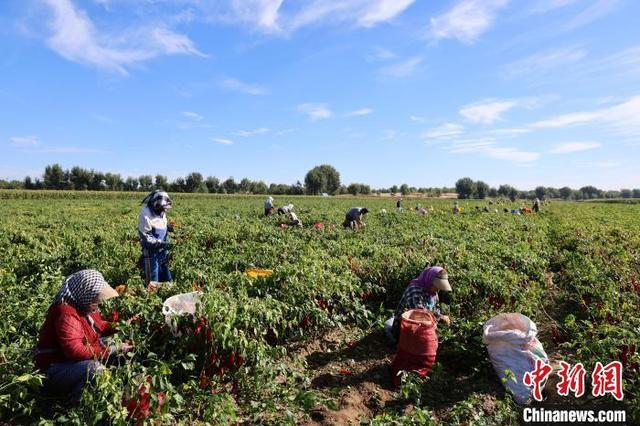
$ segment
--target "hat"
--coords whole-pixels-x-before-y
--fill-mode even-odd
[[[436,290],[448,291],[446,292],[452,291],[451,285],[450,284],[448,280],[448,276],[447,272],[443,268],[436,276],[433,280],[432,282],[433,288],[438,289]]]
[[[102,302],[109,299],[120,296],[119,295],[119,293],[113,288],[109,285],[107,285],[101,290],[97,297],[96,302]]]

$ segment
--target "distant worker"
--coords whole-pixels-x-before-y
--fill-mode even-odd
[[[419,204],[418,205],[416,208],[417,213],[421,215],[427,215],[428,213],[428,211],[423,207]]]
[[[264,212],[265,216],[269,216],[273,213],[274,205],[273,207],[273,202],[274,200],[272,196],[269,196],[266,200],[264,204]]]
[[[533,211],[536,213],[539,213],[540,209],[540,205],[541,203],[540,199],[536,197],[534,201],[533,207]]]
[[[370,211],[366,208],[358,207],[354,207],[347,212],[343,226],[347,228],[357,229],[365,227],[363,220],[364,215]]]
[[[147,286],[152,282],[165,282],[172,281],[172,275],[169,269],[170,255],[170,242],[168,236],[168,232],[172,232],[173,228],[172,224],[168,222],[166,212],[172,208],[172,202],[167,192],[156,190],[145,197],[142,203],[146,205],[141,209],[139,217],[139,237],[142,248],[143,266]]]
[[[447,271],[440,267],[434,266],[424,269],[418,277],[412,280],[406,288],[403,294],[393,317],[389,318],[385,323],[385,331],[388,337],[394,341],[397,341],[400,333],[400,318],[403,313],[412,309],[422,308],[430,310],[438,320],[448,325],[450,324],[450,318],[442,314],[438,306],[439,299],[438,295],[438,291],[443,291],[450,292],[452,289],[448,279]]]
[[[286,215],[293,211],[294,206],[293,204],[289,204],[284,206],[279,207],[277,211],[278,215],[286,214],[284,215]]]
[[[453,214],[456,215],[460,213],[460,208],[458,202],[456,201],[455,203],[454,201]]]
[[[397,211],[402,211],[403,207],[402,209],[402,200],[403,202],[402,198],[399,198],[397,201],[396,205],[397,209]]]
[[[104,363],[119,353],[125,353],[133,349],[133,344],[123,343],[117,346],[107,344],[104,338],[116,332],[112,324],[102,319],[98,306],[103,301],[118,296],[117,292],[107,283],[101,273],[95,270],[86,269],[76,272],[67,277],[54,300],[48,309],[44,323],[40,331],[38,342],[35,352],[35,365],[45,376],[43,391],[53,396],[69,396],[74,404],[80,401],[83,390],[88,382],[92,382],[96,376],[104,371]]]
[[[293,211],[291,211],[288,213],[289,221],[289,226],[291,226],[302,227],[303,225],[299,218],[297,216]]]

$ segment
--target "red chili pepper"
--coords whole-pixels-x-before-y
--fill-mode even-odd
[[[339,373],[344,376],[352,376],[353,374],[354,373],[346,369],[342,368],[343,369],[340,369]]]

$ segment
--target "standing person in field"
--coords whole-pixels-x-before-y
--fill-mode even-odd
[[[269,196],[266,200],[264,204],[264,210],[265,216],[269,216],[272,214],[273,210],[273,202],[274,200],[272,196]]]
[[[454,202],[453,213],[455,215],[459,214],[460,213],[460,209],[458,201]]]
[[[277,211],[278,215],[282,215],[283,214],[287,215],[291,212],[293,211],[294,205],[290,203],[290,204],[283,206],[279,207]]]
[[[537,196],[534,201],[533,207],[533,211],[536,213],[539,213],[540,209],[540,206],[541,202],[539,198]]]
[[[403,207],[402,206],[402,200],[403,202],[402,198],[399,198],[397,201],[396,206],[398,211],[402,211]]]
[[[360,207],[354,207],[349,210],[346,214],[345,220],[343,224],[344,227],[347,228],[357,229],[365,227],[363,220],[364,215],[370,211],[366,208]]]
[[[388,337],[394,341],[398,340],[400,329],[400,316],[405,312],[412,309],[422,308],[430,310],[435,316],[437,320],[449,325],[450,323],[450,318],[442,314],[438,306],[439,299],[438,295],[438,291],[444,291],[449,292],[452,290],[446,270],[438,266],[425,268],[420,275],[409,283],[404,292],[393,316],[385,322],[385,331]]]
[[[167,232],[173,232],[173,226],[168,222],[166,213],[172,206],[172,202],[167,193],[163,191],[157,190],[146,196],[142,203],[146,205],[142,208],[139,217],[139,235],[142,248],[143,265],[145,276],[145,281],[148,285],[152,282],[163,282],[172,281],[172,276],[169,269],[170,253],[170,244]]]
[[[84,386],[104,370],[103,362],[119,353],[124,353],[133,349],[133,345],[125,342],[118,346],[105,344],[105,337],[116,332],[112,324],[102,319],[98,306],[103,301],[118,296],[117,292],[107,283],[101,273],[95,270],[88,269],[79,271],[67,277],[50,307],[40,332],[37,346],[35,350],[35,366],[45,375],[44,391],[55,396],[70,396],[74,402],[79,402]]]

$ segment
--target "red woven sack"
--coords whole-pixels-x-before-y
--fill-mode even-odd
[[[436,319],[430,311],[425,309],[414,309],[406,312],[401,316],[400,325],[400,333],[397,352],[393,361],[392,366],[393,381],[396,386],[400,384],[400,378],[397,373],[402,370],[407,371],[414,371],[423,377],[428,374],[436,360],[436,356],[438,344]]]

